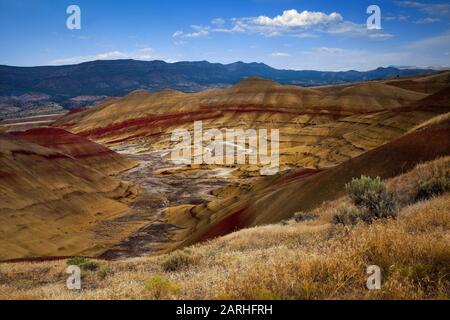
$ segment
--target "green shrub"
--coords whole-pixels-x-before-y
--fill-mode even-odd
[[[74,265],[79,266],[81,270],[86,271],[93,271],[97,270],[99,266],[98,263],[89,260],[83,257],[73,257],[75,258],[70,258],[66,260],[67,265]]]
[[[178,271],[184,268],[193,264],[194,260],[186,251],[176,251],[172,253],[163,261],[162,266],[163,270],[167,272],[171,272]]]
[[[88,260],[84,257],[74,257],[66,260],[66,264],[69,266],[73,265],[80,266],[82,264],[86,263]]]
[[[450,177],[445,176],[443,177],[438,177],[427,181],[423,181],[419,182],[417,189],[416,201],[426,200],[432,197],[440,195],[446,192],[450,191]]]
[[[353,178],[352,181],[345,186],[348,194],[351,199],[355,205],[360,206],[364,206],[370,201],[368,198],[370,195],[382,193],[385,189],[385,186],[380,177],[373,178],[364,176],[361,176],[361,178]]]
[[[355,207],[351,206],[343,206],[333,211],[332,222],[334,224],[341,224],[347,226],[349,226],[357,224],[357,222],[361,220],[362,213],[361,210]]]
[[[171,281],[164,277],[158,275],[151,278],[147,281],[145,283],[145,288],[153,293],[156,299],[160,299],[168,296],[168,295],[177,293],[179,291],[177,286],[171,282]]]
[[[389,192],[380,177],[373,178],[364,176],[358,179],[353,179],[350,183],[346,184],[346,189],[350,198],[357,207],[365,209],[359,218],[368,223],[372,222],[373,220],[387,218],[391,217],[395,218],[397,215],[398,209],[393,193]]]
[[[298,212],[294,214],[294,220],[297,222],[307,221],[311,220],[315,220],[319,218],[319,215],[316,214],[311,212]]]

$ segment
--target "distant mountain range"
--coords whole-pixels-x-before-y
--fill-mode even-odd
[[[230,64],[210,63],[206,61],[167,63],[163,61],[103,60],[83,63],[75,65],[30,67],[20,67],[0,65],[0,109],[13,106],[19,109],[37,104],[44,106],[49,103],[56,103],[68,109],[91,104],[111,96],[121,96],[138,89],[144,89],[150,91],[156,91],[167,88],[188,92],[193,92],[209,88],[230,86],[249,76],[255,76],[276,81],[283,84],[291,84],[303,86],[311,86],[371,80],[402,76],[407,76],[432,73],[433,70],[416,68],[410,69],[391,67],[362,72],[353,70],[342,72],[305,71],[284,70],[276,69],[262,63],[248,63],[238,62]]]

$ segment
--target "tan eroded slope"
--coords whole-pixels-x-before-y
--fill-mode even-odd
[[[98,170],[104,174],[110,175],[128,169],[134,165],[131,161],[103,146],[87,139],[58,128],[43,127],[32,129],[22,132],[16,134],[20,139],[59,151],[76,159],[81,163],[92,169]]]
[[[128,211],[127,200],[133,193],[129,186],[98,171],[89,168],[74,158],[55,150],[46,148],[14,137],[8,134],[0,134],[0,260],[40,256],[93,255],[100,253],[121,235],[112,235],[102,237],[96,233],[95,228],[103,221],[122,215]]]

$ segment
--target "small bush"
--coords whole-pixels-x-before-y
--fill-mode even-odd
[[[320,217],[316,214],[311,212],[298,212],[294,214],[294,219],[296,222],[300,222],[314,220],[318,219]]]
[[[364,206],[369,202],[368,196],[372,194],[379,194],[385,190],[385,186],[380,177],[373,178],[364,176],[361,176],[361,178],[355,178],[349,183],[345,186],[348,194],[351,199],[355,205],[360,206]]]
[[[332,223],[338,225],[336,224],[341,224],[347,226],[349,226],[357,224],[357,222],[361,220],[362,213],[361,210],[355,207],[351,206],[342,206],[334,211],[332,218]]]
[[[350,198],[356,206],[364,209],[361,219],[368,223],[372,222],[374,220],[392,217],[396,217],[398,211],[397,204],[394,197],[394,194],[388,191],[385,186],[380,177],[373,178],[362,176],[358,179],[352,179],[352,181],[346,185],[346,189]]]
[[[76,257],[68,259],[67,259],[66,263],[70,266],[71,265],[75,265],[79,267],[80,267],[81,270],[86,271],[93,271],[97,270],[99,266],[98,263],[89,260],[83,257]]]
[[[81,265],[80,266],[81,269],[85,271],[94,271],[98,269],[99,267],[98,263],[97,263],[93,261],[87,261],[87,262]]]
[[[417,189],[416,201],[426,200],[432,197],[440,195],[446,192],[450,191],[450,178],[446,176],[442,177],[438,177],[427,181],[423,181],[419,182]]]
[[[110,273],[111,275],[111,269],[110,267],[106,265],[102,265],[97,272],[97,274],[100,279],[105,279]]]
[[[86,258],[82,257],[74,257],[66,260],[66,264],[69,266],[73,265],[80,266],[82,264],[86,263],[88,260]]]
[[[164,271],[168,272],[172,272],[181,270],[186,267],[191,265],[192,264],[194,259],[185,251],[175,251],[168,256],[162,264],[162,267]]]
[[[160,299],[168,296],[169,295],[174,294],[178,292],[178,286],[177,286],[171,282],[167,278],[160,276],[154,276],[145,283],[145,288],[153,293],[156,299]]]

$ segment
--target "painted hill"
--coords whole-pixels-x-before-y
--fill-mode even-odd
[[[429,96],[425,93],[409,90],[379,82],[359,83],[350,85],[309,88],[281,84],[258,78],[249,78],[229,88],[209,90],[189,94],[171,90],[151,93],[140,90],[132,93],[123,98],[106,101],[97,107],[63,117],[56,121],[53,125],[109,145],[131,144],[136,143],[146,145],[154,151],[171,147],[170,132],[181,127],[192,130],[193,122],[201,119],[205,128],[278,128],[281,133],[280,141],[281,161],[283,165],[319,168],[329,167],[350,159],[397,137],[416,125],[448,110],[448,104],[439,109],[422,108],[419,104]],[[441,89],[447,93],[448,89]]]
[[[168,224],[180,227],[162,247],[167,250],[228,233],[236,229],[275,222],[290,217],[295,211],[312,209],[343,194],[343,185],[356,176],[366,174],[389,178],[417,164],[449,153],[448,136],[448,123],[439,128],[427,126],[420,134],[414,129],[450,112],[450,82],[444,86],[448,72],[428,77],[415,77],[398,81],[423,81],[432,93],[426,93],[420,88],[406,89],[382,80],[342,85],[308,88],[280,84],[270,80],[255,77],[249,78],[229,88],[208,90],[197,93],[184,93],[172,90],[151,93],[141,90],[132,93],[123,98],[107,101],[95,108],[62,117],[52,125],[115,147],[132,150],[138,146],[141,152],[171,149],[170,133],[177,128],[192,129],[194,120],[203,120],[203,128],[276,128],[280,130],[280,150],[282,171],[279,175],[216,190],[217,199],[196,205],[188,204],[170,206],[163,212]],[[246,178],[255,174],[255,168],[240,166],[233,173],[234,177]],[[172,174],[182,174],[183,170],[179,168]],[[202,166],[205,171],[215,166]],[[185,168],[187,177],[192,168]]]
[[[87,139],[68,132],[62,129],[56,128],[43,127],[28,130],[24,132],[20,132],[15,135],[21,139],[43,146],[47,148],[53,149],[77,159],[79,163],[108,175],[120,172],[130,168],[133,164],[132,162],[118,154],[103,146]]]
[[[2,159],[5,165],[5,176],[17,179],[0,181],[0,186],[15,192],[5,193],[5,203],[24,204],[18,207],[5,207],[3,217],[14,216],[23,209],[23,220],[5,219],[5,226],[20,238],[12,244],[8,242],[8,252],[15,252],[13,258],[37,255],[91,254],[114,258],[140,255],[149,243],[150,250],[168,250],[224,234],[239,228],[281,221],[297,210],[314,208],[341,195],[343,185],[356,175],[363,173],[391,177],[416,164],[448,153],[448,126],[445,116],[450,111],[449,84],[445,87],[446,72],[434,77],[415,77],[401,81],[421,79],[433,93],[428,93],[418,88],[403,88],[384,81],[376,81],[310,88],[282,84],[253,76],[225,89],[212,89],[194,93],[166,90],[155,92],[136,90],[124,97],[110,99],[92,108],[77,110],[57,119],[50,128],[34,128],[3,140],[20,145],[20,158],[6,150]],[[195,120],[203,120],[203,128],[280,129],[280,174],[261,178],[258,165],[220,167],[213,165],[185,166],[176,167],[161,155],[172,148],[171,135],[173,130],[181,128],[192,130]],[[125,203],[132,192],[107,174],[116,173],[133,164],[106,148],[118,150],[139,162],[139,166],[118,176],[139,185],[139,194],[128,207]],[[43,230],[42,215],[48,216],[57,223],[46,234]],[[31,231],[43,234],[35,236],[43,241],[42,247],[27,242]],[[59,230],[73,234],[66,244]],[[33,229],[19,229],[29,220]],[[53,246],[47,246],[46,241],[54,238]],[[71,229],[70,218],[78,229]],[[121,195],[113,194],[118,187]],[[33,185],[22,190],[29,182]],[[86,240],[74,245],[81,238]]]
[[[450,82],[450,72],[441,72],[436,74],[419,76],[408,79],[403,79],[391,80],[384,82],[388,84],[410,90],[431,94],[446,88]]]
[[[312,172],[302,171],[293,174],[289,173],[273,178],[266,178],[266,182],[256,182],[264,187],[252,186],[253,192],[246,192],[242,190],[237,194],[211,202],[206,205],[176,207],[168,210],[169,222],[182,227],[181,231],[177,234],[176,239],[180,241],[177,245],[182,246],[224,235],[239,229],[278,222],[282,220],[291,218],[295,212],[312,210],[319,207],[323,202],[334,200],[344,195],[344,186],[354,177],[358,177],[362,175],[379,176],[385,179],[393,177],[410,170],[418,164],[444,156],[450,155],[450,121],[446,119],[419,131],[415,131],[328,170]]]
[[[125,214],[128,210],[127,202],[133,193],[129,186],[97,170],[89,168],[83,160],[61,152],[58,149],[74,154],[75,148],[69,145],[74,138],[63,134],[53,135],[53,142],[45,142],[58,148],[52,149],[3,133],[0,137],[0,260],[26,257],[87,254],[100,254],[118,235],[100,236],[95,230],[102,222]],[[45,135],[33,135],[34,130],[25,134],[26,139],[45,141]],[[84,144],[85,149],[95,149],[91,142]],[[119,162],[119,165],[108,168],[115,171],[126,162]],[[112,159],[107,155],[104,162],[110,163]],[[97,154],[97,160],[102,162],[101,155]],[[76,147],[83,150],[83,143]],[[69,142],[68,146],[64,146],[64,142]]]

